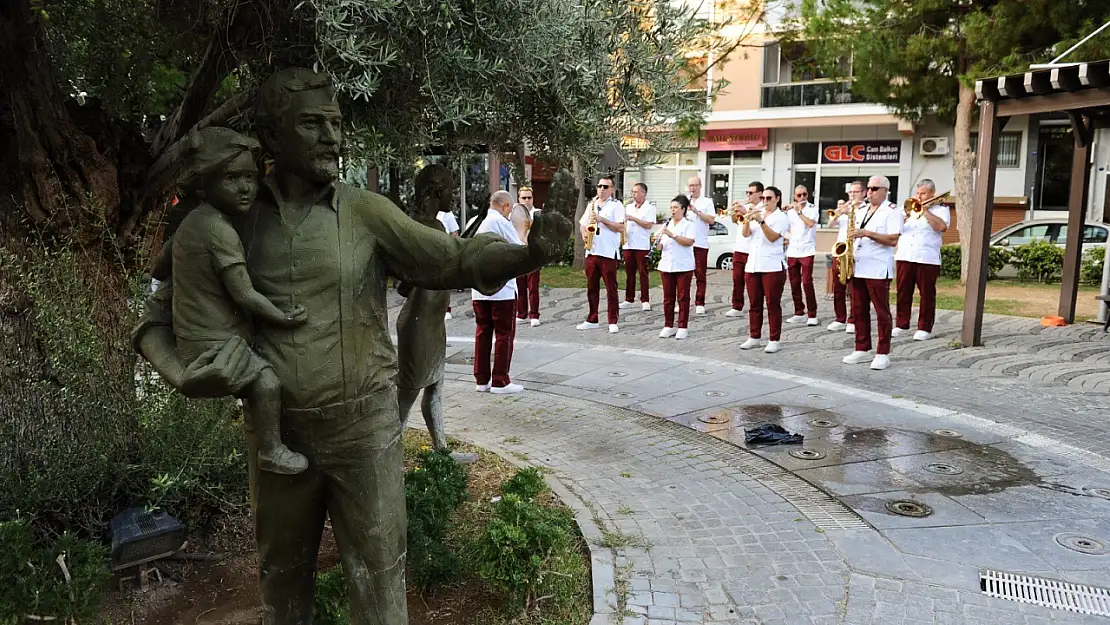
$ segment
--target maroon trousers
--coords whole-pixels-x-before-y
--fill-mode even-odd
[[[540,269],[533,272],[517,278],[516,314],[518,319],[523,320],[527,318],[539,319],[539,297]]]
[[[732,258],[733,260],[732,279],[733,283],[732,287],[731,300],[732,308],[736,310],[743,310],[745,301],[744,297],[746,285],[745,270],[745,266],[748,259],[748,254],[740,252],[733,252]]]
[[[871,279],[854,277],[851,281],[851,289],[855,331],[855,351],[867,351],[872,350],[871,325],[871,307],[874,306],[877,318],[878,334],[877,355],[889,354],[891,345],[892,319],[889,300],[891,279]]]
[[[642,250],[624,249],[623,254],[626,276],[625,301],[630,303],[634,301],[636,290],[637,276],[639,277],[640,287],[640,303],[649,303],[649,289],[648,250]]]
[[[665,327],[674,329],[674,311],[676,299],[679,307],[677,328],[687,328],[690,309],[690,285],[693,271],[677,272],[666,272],[660,271],[663,291],[663,307]]]
[[[941,266],[899,260],[896,264],[896,326],[905,330],[909,330],[912,313],[913,297],[915,286],[920,293],[920,304],[917,329],[931,333],[935,322],[936,298],[936,285]]]
[[[782,319],[782,312],[781,301],[786,279],[786,271],[771,272],[746,274],[746,281],[750,303],[749,318],[750,337],[756,339],[761,338],[764,298],[766,297],[768,320],[770,331],[769,341],[778,341],[781,335]]]
[[[704,248],[694,247],[696,292],[695,293],[695,305],[704,307],[707,283],[707,278],[708,248]]]
[[[600,282],[604,281],[607,294],[607,309],[608,325],[617,324],[619,316],[619,304],[617,280],[617,260],[613,258],[604,258],[594,255],[588,255],[585,260],[585,271],[587,279],[587,295],[589,307],[589,311],[586,321],[592,323],[597,323],[599,318],[598,314],[600,290]]]
[[[511,383],[509,375],[516,329],[515,310],[515,300],[509,300],[472,300],[476,323],[475,340],[474,375],[478,385],[491,384],[496,387],[503,387]]]
[[[789,281],[790,281],[795,316],[804,316],[808,309],[808,318],[815,318],[817,314],[817,299],[813,279],[814,256],[791,258],[787,259]],[[805,301],[803,306],[803,289],[804,291]]]
[[[835,320],[840,323],[845,323],[849,324],[853,323],[852,316],[847,307],[850,299],[848,292],[851,281],[850,278],[848,284],[842,284],[839,279],[839,266],[840,258],[833,258],[834,290],[833,304],[834,306]]]

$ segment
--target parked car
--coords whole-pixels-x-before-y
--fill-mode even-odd
[[[997,246],[1012,250],[1021,245],[1036,241],[1048,241],[1062,248],[1066,247],[1067,231],[1068,227],[1066,217],[1026,220],[1006,227],[991,236],[990,241],[991,246]],[[1110,234],[1110,224],[1089,220],[1085,222],[1082,243],[1082,250],[1084,254],[1091,248],[1104,249]],[[999,272],[999,276],[1008,278],[1017,276],[1017,269],[1012,265],[1008,265]]]

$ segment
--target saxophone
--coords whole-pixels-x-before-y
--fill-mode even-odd
[[[597,217],[596,203],[597,201],[595,197],[590,203],[587,210],[589,211],[589,221],[586,227],[587,231],[584,240],[584,249],[588,251],[593,249],[594,238],[597,232],[598,226],[596,219]]]
[[[839,261],[839,273],[838,277],[841,284],[847,284],[849,280],[854,274],[854,241],[850,238],[856,227],[855,217],[858,201],[854,201],[849,207],[848,215],[849,221],[846,233],[847,234],[846,241],[835,243],[831,254]]]

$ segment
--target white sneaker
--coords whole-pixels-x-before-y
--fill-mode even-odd
[[[900,328],[896,326],[891,331],[892,337],[896,337],[900,336],[905,333],[909,330]]]
[[[696,306],[695,310],[695,314],[701,315],[706,314],[706,311],[705,306]]]
[[[688,338],[688,329],[684,328],[677,329],[677,332],[675,338],[678,340],[682,340]]]
[[[446,312],[445,315],[444,319],[446,320],[450,320],[453,318],[451,312]]]
[[[854,351],[850,354],[842,359],[842,363],[847,364],[858,364],[864,362],[866,362],[872,358],[871,352],[859,351]]]
[[[531,319],[529,323],[531,327],[536,327],[540,326],[540,320],[538,319]]]
[[[832,321],[827,327],[827,331],[840,331],[846,329],[846,324],[836,321]]]
[[[807,326],[818,326],[819,324],[819,320],[815,317],[808,318],[808,319],[806,323]]]
[[[780,345],[779,341],[769,341],[767,345],[764,350],[765,353],[774,353],[780,350]]]
[[[599,327],[599,324],[595,322],[590,322],[586,321],[577,325],[575,329],[582,330],[595,329]]]
[[[494,394],[514,394],[523,392],[524,388],[521,384],[511,383],[503,387],[491,387],[490,392]]]
[[[743,310],[734,308],[725,313],[725,317],[739,317],[744,314]]]
[[[491,384],[479,385],[476,385],[475,390],[477,392],[489,392],[491,388]]]
[[[748,338],[745,342],[741,344],[740,349],[747,350],[752,349],[759,346],[761,342],[761,339],[755,338]]]
[[[651,304],[648,302],[643,302],[641,306],[643,312],[644,311],[651,311]]]
[[[846,324],[845,328],[845,332],[848,334],[855,334],[855,328],[854,324]]]
[[[668,327],[665,327],[660,331],[659,336],[661,338],[670,338],[676,335],[676,329]]]
[[[609,333],[618,333],[619,329],[618,325],[616,324],[609,324],[608,327]]]
[[[795,315],[791,317],[784,320],[787,323],[798,323],[806,321],[807,317],[803,315]]]
[[[916,341],[925,341],[930,339],[933,337],[932,333],[922,330],[917,330],[912,338]]]
[[[882,354],[880,355],[876,355],[871,364],[870,367],[873,370],[883,370],[889,367],[890,363],[889,355]]]
[[[619,305],[619,309],[626,309],[633,308],[635,304],[633,302],[627,301],[622,301]]]
[[[674,310],[675,313],[678,313],[680,310],[679,304],[678,306],[676,303]]]

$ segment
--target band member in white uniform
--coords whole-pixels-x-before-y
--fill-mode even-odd
[[[842,359],[845,364],[857,364],[871,360],[871,369],[880,370],[889,367],[892,321],[889,301],[891,280],[894,276],[894,252],[902,232],[903,218],[901,210],[887,199],[890,183],[886,176],[873,176],[868,181],[869,202],[856,211],[856,228],[849,236],[849,240],[854,242],[854,274],[851,280],[851,288],[855,329],[855,351]],[[872,304],[875,309],[878,328],[878,342],[877,353],[872,360],[871,313]]]
[[[437,219],[441,222],[448,233],[455,237],[460,237],[460,228],[457,220],[452,211],[441,211],[437,213]],[[445,317],[446,321],[452,319],[452,309],[449,305]]]
[[[786,279],[786,263],[783,238],[789,230],[790,220],[779,208],[782,193],[777,187],[769,186],[762,193],[763,211],[753,211],[743,226],[744,232],[751,238],[749,256],[746,265],[746,277],[750,303],[749,316],[750,338],[741,345],[740,349],[751,349],[760,345],[763,319],[763,305],[766,298],[770,334],[765,353],[778,352],[782,321],[781,301]]]
[[[743,222],[739,221],[736,226],[736,232],[732,257],[733,261],[732,276],[731,309],[724,315],[728,317],[737,317],[742,316],[745,302],[746,280],[745,267],[749,256],[750,246],[750,236],[744,236]],[[738,217],[742,219],[749,209],[758,211],[763,209],[761,194],[764,190],[764,185],[757,180],[748,185],[746,202],[734,202],[731,208],[734,220]]]
[[[711,226],[716,220],[716,210],[712,199],[702,195],[702,182],[699,176],[694,176],[688,179],[688,186],[690,205],[687,216],[694,224],[696,228],[694,251],[696,265],[695,270],[695,314],[705,314],[705,299],[707,284],[707,270],[709,246],[708,234]]]
[[[679,195],[670,204],[671,219],[657,235],[658,242],[662,249],[661,259],[658,265],[662,280],[663,292],[663,306],[665,325],[660,334],[660,338],[686,339],[688,335],[688,324],[690,300],[690,283],[695,267],[694,246],[695,224],[688,217],[689,199],[685,196]],[[676,302],[678,309],[677,331],[674,326],[675,306]]]
[[[920,293],[920,304],[917,329],[913,336],[914,340],[923,341],[932,338],[936,307],[936,285],[940,270],[941,260],[940,251],[943,235],[950,225],[950,210],[945,204],[938,204],[925,209],[918,217],[907,211],[904,216],[903,232],[895,255],[896,265],[897,310],[893,337],[909,331],[912,313],[913,296],[915,285]],[[935,182],[925,178],[915,187],[915,197],[923,203],[936,196]]]
[[[656,207],[646,199],[647,187],[644,183],[635,183],[632,192],[633,201],[625,206],[626,225],[626,244],[622,253],[626,271],[625,299],[620,305],[621,309],[633,308],[635,304],[636,285],[638,276],[641,306],[643,311],[650,311],[648,254],[651,247],[651,231],[656,219]]]
[[[611,176],[604,176],[597,182],[596,219],[598,228],[593,240],[593,249],[586,251],[585,266],[589,312],[586,320],[575,327],[580,330],[599,328],[598,315],[600,292],[600,283],[604,281],[607,294],[607,312],[609,333],[618,333],[619,304],[618,287],[616,278],[621,235],[625,227],[624,205],[613,197],[613,181]],[[585,241],[591,212],[588,206],[579,223],[581,235]]]
[[[529,320],[531,328],[540,326],[539,301],[540,268],[533,272],[517,278],[517,291],[516,316],[519,321]],[[541,209],[534,206],[534,196],[533,189],[527,185],[518,189],[518,201],[528,212],[529,224],[533,221]],[[522,239],[527,243],[527,232]]]
[[[843,284],[835,277],[833,300],[835,320],[826,327],[830,331],[839,331],[843,330],[850,334],[854,333],[855,329],[853,324],[851,311],[849,307],[851,303],[849,294],[850,280],[847,284]],[[851,203],[858,201],[860,210],[865,207],[863,203],[866,197],[865,184],[861,181],[855,181],[849,184],[848,202],[839,203],[836,210],[835,225],[839,230],[836,242],[845,242],[847,238],[847,229],[849,221],[848,213]],[[839,259],[834,257],[832,268],[833,276],[839,276]],[[829,225],[834,226],[832,219]]]
[[[805,323],[809,326],[818,326],[817,313],[817,299],[813,279],[813,268],[816,249],[816,227],[820,217],[818,207],[809,201],[809,191],[804,185],[798,185],[794,191],[794,200],[786,211],[790,221],[789,244],[786,253],[789,279],[794,307],[794,315],[786,320],[787,323]]]

